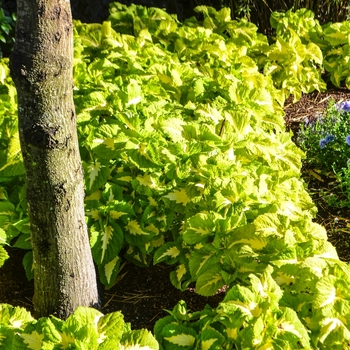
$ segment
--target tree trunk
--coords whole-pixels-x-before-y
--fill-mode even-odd
[[[19,131],[27,183],[27,198],[31,229],[31,240],[33,248],[34,287],[34,302],[35,317],[42,317],[52,314],[65,320],[79,305],[98,307],[98,296],[96,275],[92,259],[84,213],[84,198],[83,175],[76,130],[76,117],[73,96],[72,62],[73,58],[73,31],[70,4],[69,0],[17,0],[17,17],[16,40],[14,51],[11,56],[11,71],[18,93],[18,107]]]

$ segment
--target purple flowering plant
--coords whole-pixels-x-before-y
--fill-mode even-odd
[[[300,147],[306,154],[304,165],[316,168],[325,172],[335,172],[336,174],[344,168],[348,168],[350,156],[350,101],[342,101],[337,103],[331,101],[325,111],[320,114],[306,118],[304,125],[303,124],[297,137],[297,142]]]

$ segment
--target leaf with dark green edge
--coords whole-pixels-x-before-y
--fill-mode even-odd
[[[154,198],[148,197],[149,202],[153,204],[147,205],[144,209],[142,216],[142,221],[146,226],[151,225],[160,230],[164,232],[170,229],[174,218],[174,212],[170,211],[163,207],[158,206],[158,205]]]
[[[102,58],[94,61],[90,64],[88,65],[87,70],[87,74],[92,81],[100,79],[103,80],[108,81],[113,80],[119,67],[115,64],[108,60],[108,59],[104,57]],[[104,24],[108,24],[108,22],[104,22]]]
[[[127,260],[131,262],[137,266],[144,267],[148,267],[152,261],[152,257],[150,255],[143,252],[144,251],[148,250],[149,248],[140,245],[136,246],[134,246],[130,245],[127,250],[124,256]],[[148,244],[150,248],[151,246],[152,245]]]
[[[14,177],[24,175],[24,167],[22,159],[20,157],[16,157],[16,158],[9,161],[0,168],[0,177],[3,178]]]
[[[153,329],[153,333],[160,344],[162,337],[161,339],[161,334],[165,326],[172,323],[176,322],[174,318],[174,317],[169,315],[159,319],[156,322]]]
[[[123,167],[118,167],[111,175],[111,181],[115,183],[120,186],[130,186],[131,188],[131,181],[133,180],[134,176],[134,175],[130,170],[126,169]]]
[[[329,348],[340,349],[338,350],[344,349],[344,344],[350,344],[350,333],[347,320],[342,317],[339,318],[335,317],[316,317],[310,321],[308,325],[312,332],[311,335],[312,342],[317,346],[321,348]]]
[[[27,324],[24,330],[18,334],[14,337],[13,346],[16,349],[24,350],[30,349],[38,350],[43,348],[44,334],[43,335],[42,324],[46,322],[45,318],[40,320],[32,323]]]
[[[231,234],[227,237],[226,246],[228,250],[232,249],[233,250],[246,245],[250,246],[254,251],[260,251],[266,246],[268,242],[268,238],[262,235],[256,235],[255,225],[250,224],[243,226],[239,227],[233,230]]]
[[[107,290],[108,289],[112,287],[113,287],[116,281],[118,275],[120,271],[121,258],[118,256],[116,256],[112,259],[102,264],[99,264],[98,267],[99,270],[101,283],[103,283]]]
[[[306,348],[310,348],[310,340],[309,331],[303,324],[295,311],[289,308],[284,308],[282,316],[278,319],[278,323],[277,327],[278,331],[275,337],[276,344],[283,344],[291,349],[295,349],[301,347]]]
[[[196,280],[200,276],[207,270],[211,268],[215,265],[219,263],[221,257],[219,255],[216,248],[210,243],[203,245],[201,243],[197,245],[196,244],[195,249],[189,258],[189,265],[190,271],[192,278]]]
[[[89,163],[89,164],[83,161],[83,164],[85,176],[85,186],[87,193],[91,193],[102,187],[106,183],[108,178],[110,174],[110,169],[107,164],[104,164],[101,160],[101,162],[97,160],[96,161]]]
[[[224,345],[227,341],[224,335],[214,329],[205,329],[199,333],[198,347],[201,349],[211,350],[222,349]]]
[[[12,217],[13,216],[16,214],[15,209],[15,207],[11,202],[7,201],[1,201],[0,204],[0,216]]]
[[[110,202],[108,206],[106,208],[106,214],[108,213],[109,218],[111,222],[115,221],[121,224],[122,223],[127,224],[130,218],[134,217],[135,214],[132,205],[124,201],[121,202],[117,200],[115,200]]]
[[[192,277],[190,275],[189,268],[183,263],[182,263],[178,265],[177,266],[175,271],[171,271],[170,275],[170,279],[172,284],[174,287],[183,291],[187,288],[192,281],[190,277]]]
[[[175,322],[172,323],[176,323],[180,324],[184,322],[190,321],[191,317],[190,311],[187,307],[187,305],[185,301],[184,300],[180,300],[174,307],[172,311],[168,310],[164,310],[166,311],[174,318]]]
[[[125,241],[132,245],[134,245],[139,247],[143,253],[149,252],[145,245],[149,245],[149,244],[154,238],[154,237],[158,236],[158,230],[151,226],[145,226],[141,221],[140,223],[135,219],[127,221],[129,222],[124,226]],[[153,249],[150,246],[149,249]]]
[[[126,328],[125,326],[124,317],[122,313],[118,311],[104,315],[99,319],[97,325],[99,336],[99,341],[98,339],[99,344],[103,344],[107,341],[113,341],[117,345],[120,341]]]
[[[203,273],[199,274],[196,280],[196,292],[201,295],[206,296],[212,296],[224,285],[224,281],[221,272],[221,264],[217,263],[204,271]]]
[[[179,255],[181,254],[181,250],[178,245],[174,242],[167,242],[157,249],[153,257],[153,260],[154,264],[161,263],[159,262],[165,261],[167,264],[172,265],[179,261]]]
[[[169,324],[164,327],[161,333],[162,341],[161,342],[165,349],[170,350],[188,349],[188,350],[192,349],[196,346],[197,340],[197,335],[195,331],[191,328],[180,325],[173,324]]]
[[[98,322],[103,316],[103,314],[96,310],[92,308],[82,307],[78,307],[73,314],[68,317],[66,321],[63,322],[62,329],[62,334],[63,332],[67,338],[75,339],[73,343],[78,347],[88,343],[90,346],[97,347],[100,334],[98,330]]]
[[[92,226],[92,231],[91,235],[95,237],[94,238],[92,249],[93,257],[97,264],[104,264],[110,261],[117,256],[124,245],[124,234],[122,229],[117,223],[109,221],[110,222],[103,223],[102,221],[101,225],[96,225]],[[94,234],[93,231],[97,231],[97,235]]]
[[[186,243],[191,244],[195,244],[200,242],[204,239],[209,236],[215,236],[216,230],[216,220],[221,217],[217,214],[212,212],[210,213],[201,212],[191,217],[186,220],[183,232],[183,238]],[[179,201],[181,197],[178,196],[179,198],[175,200]]]
[[[159,345],[157,340],[154,337],[150,331],[145,329],[141,329],[139,330],[135,330],[127,332],[124,333],[120,342],[121,346],[125,349],[130,349],[130,350],[134,349],[157,350],[159,349]]]

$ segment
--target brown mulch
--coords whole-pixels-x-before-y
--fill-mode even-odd
[[[102,291],[102,312],[107,313],[119,310],[123,313],[126,321],[131,323],[133,329],[142,328],[152,329],[156,320],[167,315],[164,309],[172,310],[179,300],[185,300],[189,308],[193,311],[201,310],[207,304],[214,307],[223,299],[223,293],[208,298],[197,295],[192,288],[184,292],[175,289],[170,283],[169,274],[173,268],[165,265],[159,265],[148,268],[140,268],[128,263],[122,269],[118,282],[109,290]],[[326,227],[330,240],[335,246],[341,259],[350,262],[350,210],[346,208],[340,209],[329,207],[324,195],[328,187],[332,185],[331,180],[326,178],[322,181],[305,171],[303,174],[303,178],[317,206],[319,211],[315,221]],[[0,303],[9,303],[16,306],[23,306],[32,312],[33,283],[26,280],[22,263],[24,252],[15,248],[9,248],[10,258],[0,270]],[[298,131],[300,123],[303,123],[307,116],[310,120],[318,113],[322,113],[331,99],[337,101],[350,100],[350,91],[343,89],[331,89],[324,93],[315,92],[304,96],[297,103],[293,104],[292,99],[288,99],[285,105],[286,117],[285,117],[287,129],[292,129],[295,135]]]

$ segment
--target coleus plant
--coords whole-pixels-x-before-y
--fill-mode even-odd
[[[323,27],[324,39],[328,44],[324,50],[324,67],[326,71],[330,73],[330,80],[335,86],[340,87],[342,82],[344,81],[347,88],[350,89],[350,80],[349,76],[350,66],[350,28],[350,21],[346,21],[341,23],[329,23]]]
[[[130,324],[124,322],[123,315],[119,312],[115,312],[105,315],[94,309],[85,307],[78,307],[75,312],[64,321],[53,316],[41,318],[36,321],[25,308],[15,307],[5,304],[0,304],[0,345],[2,349],[16,349],[20,350],[28,349],[32,350],[53,349],[73,349],[90,350],[94,349],[103,350],[159,350],[159,344],[150,332],[144,329],[132,331]]]
[[[336,263],[331,268],[336,276],[322,278],[316,284],[308,283],[309,288],[298,291],[291,303],[291,295],[285,294],[285,286],[280,287],[272,277],[274,267],[270,265],[259,274],[250,274],[248,283],[244,286],[237,284],[228,291],[223,301],[214,309],[207,305],[202,311],[192,312],[186,308],[186,302],[180,301],[172,311],[168,311],[170,315],[159,320],[154,327],[154,333],[162,349],[168,350],[183,349],[288,349],[347,349],[350,345],[350,333],[347,325],[350,314],[347,285],[350,281],[348,271],[344,272],[345,265],[340,266]],[[347,299],[338,299],[336,295],[347,295]]]
[[[303,93],[309,93],[315,90],[322,91],[326,91],[326,84],[321,77],[323,66],[323,56],[321,48],[324,44],[322,37],[323,31],[318,21],[314,19],[314,15],[311,10],[304,9],[300,9],[294,12],[290,10],[284,13],[274,12],[271,16],[271,25],[276,31],[276,42],[271,45],[264,50],[267,58],[264,65],[264,74],[271,75],[276,86],[288,92],[294,96],[294,102],[300,99]]]
[[[338,343],[349,339],[347,319],[339,310],[344,309],[349,300],[339,281],[348,281],[350,275],[347,266],[340,262],[322,227],[312,222],[315,208],[300,179],[301,158],[303,154],[291,140],[291,134],[284,132],[283,103],[289,94],[323,87],[318,72],[320,55],[312,64],[306,59],[315,48],[289,30],[287,35],[281,30],[279,43],[269,46],[267,38],[257,33],[257,27],[245,21],[231,21],[228,9],[217,10],[198,6],[197,11],[203,13],[203,22],[193,18],[181,23],[162,10],[133,5],[129,7],[116,3],[111,5],[111,17],[102,24],[75,24],[75,97],[81,153],[85,172],[86,210],[93,256],[98,267],[101,280],[107,288],[113,285],[119,270],[122,255],[140,266],[163,262],[177,265],[170,277],[173,284],[182,290],[195,281],[197,294],[211,295],[225,285],[231,298],[240,303],[239,292],[251,295],[255,303],[268,303],[263,311],[255,313],[248,328],[246,318],[237,327],[227,322],[225,334],[238,334],[229,338],[243,340],[239,332],[245,328],[259,330],[267,322],[278,328],[285,318],[293,325],[286,339],[280,334],[277,342],[286,340],[297,329],[302,338],[300,345],[312,342],[325,349],[331,341]],[[27,248],[31,244],[23,189],[24,183],[18,144],[10,151],[4,142],[0,151],[7,157],[0,171],[2,186],[2,241],[8,245],[17,237],[16,246]],[[4,61],[2,71],[4,95],[9,95],[2,105],[2,119],[1,139],[6,139],[10,124],[16,126],[16,108],[14,90]],[[270,302],[266,293],[259,292],[253,282],[269,273],[269,287],[279,291],[279,297]],[[286,50],[277,49],[286,42],[290,50],[301,49],[296,61],[283,62]],[[27,276],[31,275],[31,256],[26,255]],[[172,336],[181,340],[181,328],[171,330]],[[277,63],[281,74],[265,68]],[[267,336],[256,343],[262,346],[269,341]],[[323,297],[318,292],[319,286],[328,291]],[[305,72],[315,77],[309,80],[304,77]],[[253,345],[253,334],[246,342]],[[164,333],[158,336],[168,338],[170,334]],[[290,73],[282,75],[284,69]]]

